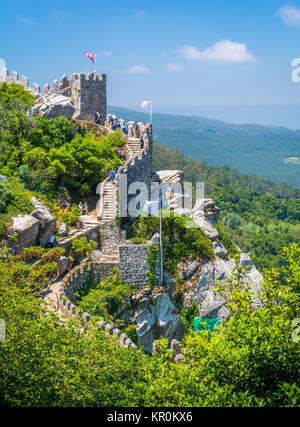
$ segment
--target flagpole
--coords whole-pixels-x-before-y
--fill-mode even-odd
[[[95,75],[97,73],[96,68],[97,68],[96,65],[96,54],[94,55],[95,59],[95,71],[94,69]]]
[[[152,109],[152,100],[150,100],[150,124],[152,125],[153,112]]]
[[[159,203],[160,221],[160,265],[160,274],[161,284],[163,284],[163,261],[162,242],[162,191],[160,188],[159,193]]]

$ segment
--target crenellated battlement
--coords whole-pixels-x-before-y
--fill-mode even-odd
[[[0,76],[0,82],[4,81],[9,84],[13,83],[22,85],[25,89],[29,91],[37,97],[44,95],[59,94],[71,98],[76,110],[74,115],[74,119],[87,120],[85,121],[95,122],[95,116],[96,112],[99,112],[101,117],[101,122],[103,125],[106,117],[107,100],[106,97],[106,74],[88,73],[87,75],[83,73],[73,73],[69,80],[67,75],[63,75],[60,80],[54,80],[51,87],[48,83],[43,86],[43,90],[42,92],[39,84],[35,82],[32,87],[29,84],[29,79],[23,75],[19,81],[19,74],[13,70],[10,76],[7,68],[3,67]]]
[[[86,76],[85,73],[81,73],[77,74],[78,73],[73,73],[71,77],[71,80],[92,81],[91,80],[95,81],[99,81],[106,82],[106,74],[104,74],[88,73]]]
[[[32,92],[37,95],[40,93],[40,87],[37,83],[33,83],[33,87],[29,87],[29,79],[26,77],[22,75],[21,80],[19,80],[19,76],[17,72],[13,70],[10,77],[9,72],[7,68],[3,67],[2,66],[2,70],[0,74],[0,82],[5,82],[9,84],[13,83],[22,85],[25,89]]]
[[[30,91],[34,94],[41,94],[40,85],[34,81],[32,88],[29,84],[29,79],[23,75],[19,81],[19,75],[16,71],[12,71],[11,77],[7,68],[3,67],[0,76],[0,82],[4,81],[9,84],[13,83],[22,85],[26,90]],[[49,84],[45,84],[43,87],[43,94],[54,93],[59,93],[69,87],[70,83],[66,75],[63,75],[59,84],[58,80],[54,80],[51,88]]]

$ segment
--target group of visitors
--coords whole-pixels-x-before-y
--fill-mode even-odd
[[[89,212],[88,203],[86,200],[83,204],[82,202],[83,201],[81,201],[78,206],[78,207],[80,211],[81,215],[89,215]]]
[[[124,120],[120,119],[119,120],[114,116],[110,116],[108,122],[109,128],[114,131],[118,130],[122,130],[124,133],[130,137],[140,137],[144,135],[147,131],[146,127],[144,123],[138,123],[135,121],[130,122],[126,123]]]
[[[128,135],[129,129],[130,124],[123,122],[125,121],[116,120],[118,119],[114,116],[110,116],[109,121],[109,126],[112,131],[121,130],[126,134],[124,135]]]
[[[118,120],[116,116],[110,114],[108,122],[109,128],[114,131],[120,130],[127,136],[133,138],[140,138],[141,149],[143,149],[145,144],[148,139],[148,132],[146,127],[144,123],[137,123],[136,121],[127,123],[123,120]],[[102,116],[99,112],[95,112],[95,118],[96,124],[100,124],[104,121]]]
[[[145,143],[149,142],[148,131],[148,130],[144,123],[137,123],[136,121],[127,123],[121,119],[119,120],[114,116],[110,115],[112,116],[109,116],[108,124],[110,129],[114,131],[118,130],[122,130],[126,136],[130,137],[131,138],[139,138],[140,140],[141,149],[143,149],[145,145]]]

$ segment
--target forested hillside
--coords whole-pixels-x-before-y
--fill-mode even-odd
[[[300,156],[300,132],[281,127],[277,127],[258,125],[234,125],[220,121],[203,118],[164,114],[153,114],[154,128],[154,138],[161,144],[173,148],[177,148],[186,155],[204,161],[213,166],[221,167],[226,165],[245,174],[263,176],[279,184],[285,182],[300,189],[300,165],[284,161],[288,158]],[[109,107],[109,111],[126,120],[149,121],[149,116],[144,113],[140,113],[116,107]]]
[[[184,171],[186,182],[205,182],[205,195],[214,199],[221,209],[221,225],[225,232],[240,246],[243,251],[251,251],[255,263],[258,268],[278,266],[281,264],[281,254],[282,247],[292,242],[300,243],[300,191],[285,184],[277,185],[266,179],[253,176],[242,175],[238,172],[227,167],[218,168],[210,166],[203,162],[186,157],[182,154],[167,147],[155,143],[154,150],[154,170],[171,169],[178,169]]]
[[[115,337],[99,327],[100,317],[113,323],[112,328],[123,327],[118,317],[128,306],[133,284],[122,282],[117,273],[93,284],[90,275],[76,295],[79,300],[79,312],[89,310],[91,318],[88,324],[81,316],[65,315],[47,304],[44,293],[58,279],[57,268],[65,249],[60,247],[48,248],[32,246],[16,253],[5,235],[13,215],[30,213],[33,209],[32,196],[36,196],[57,214],[57,220],[73,225],[80,213],[76,205],[56,212],[61,185],[75,200],[93,193],[98,182],[105,177],[110,169],[122,163],[116,152],[124,143],[124,137],[118,132],[98,137],[91,132],[62,117],[51,119],[30,116],[29,111],[34,99],[20,86],[2,84],[0,90],[0,304],[0,406],[128,407],[271,406],[300,406],[299,374],[299,333],[294,322],[299,316],[300,248],[293,243],[281,251],[281,247],[292,241],[299,241],[300,192],[286,185],[277,186],[269,181],[255,177],[248,177],[227,168],[215,168],[156,144],[154,150],[155,169],[178,168],[184,170],[188,181],[205,181],[207,193],[213,197],[224,211],[221,223],[223,241],[229,241],[226,231],[243,247],[249,247],[255,254],[254,259],[260,267],[284,264],[281,268],[263,271],[265,283],[259,295],[262,306],[253,305],[253,296],[243,281],[247,268],[237,267],[226,283],[219,283],[216,289],[224,300],[224,304],[231,314],[214,332],[193,332],[191,325],[195,313],[195,305],[181,310],[180,296],[185,290],[176,277],[174,304],[178,303],[176,315],[183,318],[187,327],[182,342],[182,357],[178,364],[166,338],[156,337],[156,350],[152,356],[141,347],[122,348]],[[198,256],[209,259],[213,256],[212,244],[202,230],[185,228],[185,218],[163,220],[164,241],[167,245],[165,269],[172,274],[181,257]],[[168,298],[168,284],[153,287],[158,250],[150,245],[148,254],[149,270],[147,288],[137,290],[144,305],[152,289],[155,297],[160,294]],[[70,271],[72,280],[78,278],[80,262],[92,252],[93,242],[75,237],[71,243],[72,251],[66,260],[77,265]],[[158,231],[158,218],[142,218],[136,224],[137,235],[144,241]],[[60,294],[56,302],[71,305],[67,297]],[[115,308],[120,301],[121,310]]]

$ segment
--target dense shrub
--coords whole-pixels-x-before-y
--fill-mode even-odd
[[[175,274],[177,265],[182,258],[193,256],[203,259],[205,259],[213,257],[213,251],[211,242],[201,228],[189,228],[190,219],[186,217],[171,217],[162,217],[163,251],[164,269],[170,274]],[[135,231],[138,236],[149,240],[155,233],[159,232],[159,218],[155,217],[140,217],[138,221],[134,226]]]
[[[227,307],[234,314],[226,320],[224,327],[220,327],[210,340],[206,334],[189,333],[183,342],[185,361],[179,365],[170,362],[170,351],[165,350],[157,371],[153,369],[149,378],[150,383],[146,397],[147,405],[157,406],[162,402],[167,406],[296,406],[300,404],[299,370],[300,366],[299,329],[294,320],[299,317],[300,281],[300,248],[294,245],[284,251],[288,266],[282,269],[284,280],[280,279],[280,272],[274,270],[266,271],[263,291],[259,296],[264,305],[260,308],[253,307],[251,294],[242,281],[243,272],[238,269],[228,283],[218,288],[227,301]]]
[[[0,182],[0,214],[5,212],[7,207],[12,201],[14,199],[15,193],[11,190],[6,182]]]
[[[76,258],[79,259],[80,257],[87,256],[93,251],[93,249],[97,247],[97,242],[96,242],[92,240],[88,241],[85,237],[76,237],[72,240],[71,247],[73,252]]]
[[[16,84],[14,83],[8,84],[5,82],[0,83],[0,102],[4,104],[7,107],[12,108],[16,102],[21,103],[27,108],[32,106],[34,102],[34,96],[30,92],[25,90],[22,85]]]
[[[129,326],[123,329],[122,332],[128,336],[137,346],[138,343],[138,337],[136,329],[137,328],[133,325],[129,325]]]
[[[109,319],[113,319],[117,311],[120,304],[125,297],[132,294],[134,290],[133,287],[123,282],[119,275],[119,271],[116,269],[110,273],[109,277],[101,282],[93,289],[92,289],[84,296],[79,300],[78,305],[80,309],[100,318]]]
[[[24,185],[30,190],[43,195],[50,194],[54,199],[59,186],[65,186],[72,196],[77,199],[81,196],[93,193],[100,182],[106,177],[110,169],[120,166],[122,162],[117,154],[117,149],[125,144],[125,139],[121,132],[116,132],[97,139],[83,127],[78,127],[75,122],[62,117],[48,119],[38,116],[32,118],[28,110],[35,98],[20,85],[2,83],[0,87],[0,173],[8,177],[18,175]]]
[[[70,211],[66,209],[62,215],[63,222],[70,226],[74,226],[78,220],[81,214],[81,213],[77,205],[73,204]]]
[[[204,334],[188,333],[183,343],[184,361],[178,365],[171,361],[172,351],[167,349],[167,340],[162,340],[159,344],[161,352],[153,357],[130,349],[123,349],[97,327],[93,329],[82,328],[78,318],[64,322],[57,316],[44,310],[37,299],[28,294],[28,288],[23,288],[23,274],[12,276],[11,271],[15,264],[5,248],[0,249],[0,286],[1,290],[0,307],[1,318],[8,319],[6,341],[0,344],[0,401],[3,406],[157,406],[163,407],[224,406],[300,406],[299,369],[299,330],[293,319],[299,318],[300,248],[294,245],[285,251],[285,267],[279,271],[271,270],[265,272],[265,283],[261,296],[263,306],[259,309],[251,305],[251,297],[241,280],[243,273],[238,270],[229,283],[218,290],[223,294],[233,315],[210,338]],[[119,298],[114,286],[118,283],[117,278],[108,280],[103,290],[107,295]],[[89,305],[82,307],[91,313],[93,308],[98,306],[99,294],[95,294]],[[126,332],[134,340],[134,331],[131,326]],[[109,306],[100,312],[108,313]],[[101,293],[101,304],[105,300]]]
[[[43,255],[45,251],[45,249],[41,247],[31,247],[29,248],[25,248],[22,252],[22,253],[14,257],[14,260],[19,261],[19,260],[26,261],[32,261],[40,259]]]
[[[47,251],[41,258],[44,263],[51,263],[59,260],[61,256],[65,255],[66,249],[60,247],[56,247]]]
[[[52,263],[34,265],[29,274],[29,281],[33,283],[33,284],[37,284],[41,287],[47,284],[50,280],[55,278],[56,276],[57,278],[57,262],[50,262]]]
[[[11,194],[7,198],[5,204],[5,209],[3,214],[0,208],[0,237],[5,235],[7,230],[6,230],[9,223],[10,218],[18,214],[28,214],[34,210],[34,207],[30,199],[35,195],[33,193],[25,189],[24,185],[20,181],[18,178],[9,178],[9,179],[5,186],[5,191]],[[1,192],[0,194],[0,201],[1,199]]]
[[[234,242],[228,235],[221,226],[222,225],[216,224],[215,227],[219,233],[219,237],[218,240],[223,244],[225,248],[228,252],[231,258],[232,257],[237,256],[239,252]]]

